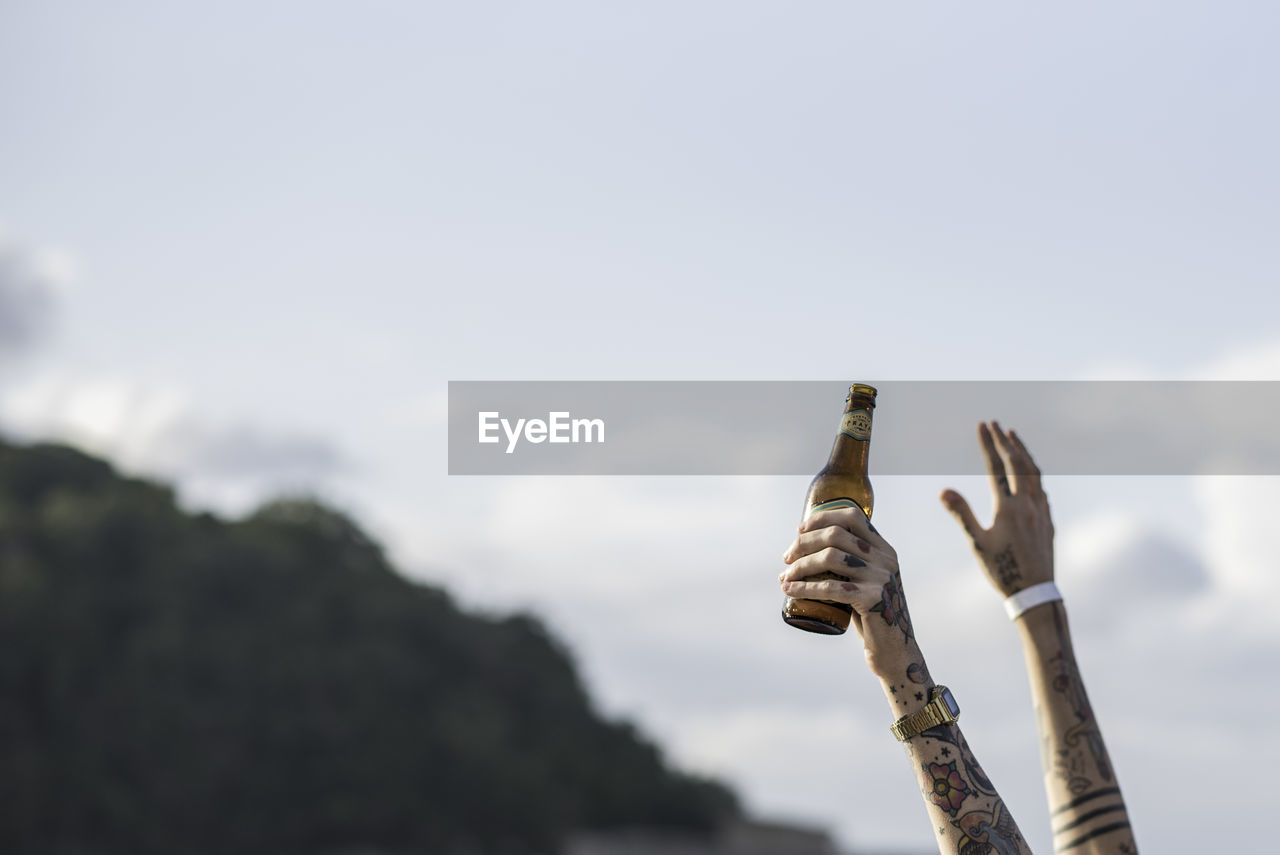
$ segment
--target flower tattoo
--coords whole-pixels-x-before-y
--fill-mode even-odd
[[[964,799],[972,793],[956,768],[956,762],[953,761],[946,765],[930,763],[924,765],[931,779],[930,794],[932,802],[948,812],[951,817],[955,817]]]
[[[908,640],[912,638],[912,629],[902,589],[899,575],[895,574],[882,588],[881,597],[881,602],[871,608],[871,612],[880,613],[885,622],[892,626],[897,626],[904,633],[904,639]]]

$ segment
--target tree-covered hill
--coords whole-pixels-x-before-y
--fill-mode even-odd
[[[675,773],[630,725],[600,719],[564,651],[537,621],[524,615],[497,619],[463,613],[438,589],[410,582],[391,569],[379,548],[348,517],[311,501],[282,501],[237,522],[186,514],[163,486],[118,475],[109,464],[60,445],[0,445],[0,851],[11,853],[311,853],[367,847],[386,852],[552,852],[572,829],[651,825],[707,830],[738,813],[733,796],[720,785]]]

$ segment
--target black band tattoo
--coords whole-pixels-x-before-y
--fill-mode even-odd
[[[1126,807],[1123,803],[1106,806],[1083,814],[1069,822],[1053,830],[1053,834],[1057,835],[1069,830],[1076,828],[1100,816],[1113,813],[1126,811]]]
[[[1052,814],[1056,816],[1064,812],[1096,799],[1107,796],[1119,794],[1120,792],[1119,787],[1110,787],[1093,792],[1079,797],[1053,810]]]
[[[1065,851],[1101,836],[1115,831],[1127,829],[1131,827],[1129,821],[1123,821],[1101,827],[1085,834],[1060,846],[1056,847],[1056,851]]]

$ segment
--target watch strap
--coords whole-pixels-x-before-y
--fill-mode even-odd
[[[944,686],[937,686],[931,691],[929,703],[915,713],[902,717],[891,725],[890,730],[898,741],[905,741],[933,727],[957,721],[958,715],[952,715],[947,708],[943,694],[950,691]]]

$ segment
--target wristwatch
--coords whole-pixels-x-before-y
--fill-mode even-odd
[[[958,718],[960,711],[952,693],[947,687],[939,685],[931,690],[929,703],[922,709],[899,719],[890,728],[891,732],[900,742],[906,740],[936,726],[954,723]]]

